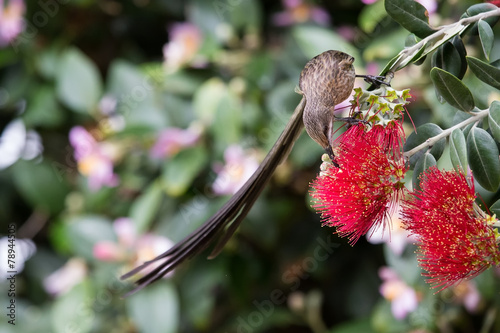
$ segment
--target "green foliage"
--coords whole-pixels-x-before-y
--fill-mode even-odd
[[[394,20],[400,24],[407,30],[413,33],[420,38],[424,38],[433,33],[434,31],[429,25],[427,12],[426,8],[416,1],[394,0],[384,0],[385,8],[387,12]]]
[[[450,158],[454,168],[459,171],[466,173],[468,164],[467,161],[467,149],[465,137],[463,132],[459,129],[456,129],[451,133],[449,142],[450,146]]]
[[[482,129],[474,127],[469,133],[467,137],[467,143],[468,159],[473,173],[476,180],[486,189],[493,192],[496,191],[500,183],[500,167],[499,152],[496,143],[489,133]]]
[[[80,51],[76,49],[69,49],[60,56],[60,63],[57,67],[56,80],[56,90],[58,98],[69,108],[73,111],[78,112],[88,112],[95,107],[102,92],[102,83],[96,65]]]
[[[147,332],[160,332],[171,333],[178,332],[179,304],[178,296],[174,286],[170,283],[158,283],[143,291],[131,296],[127,302],[129,314],[136,324],[140,331]]]
[[[439,95],[449,104],[460,110],[467,112],[471,111],[475,107],[473,95],[464,83],[455,76],[448,72],[438,68],[433,68],[430,73],[431,78]]]
[[[408,137],[404,147],[404,151],[408,151],[422,144],[427,140],[432,137],[439,135],[443,130],[435,124],[429,123],[420,126]],[[438,160],[441,156],[445,147],[445,140],[443,139],[433,145],[429,152],[431,154]],[[423,155],[426,151],[420,151],[413,155],[410,159],[410,164],[413,169],[416,163]]]
[[[436,158],[429,152],[425,152],[417,161],[414,168],[413,177],[412,182],[416,190],[421,190],[420,184],[420,180],[419,176],[429,168],[433,166],[437,165],[437,163]]]

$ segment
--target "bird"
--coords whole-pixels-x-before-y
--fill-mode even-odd
[[[151,265],[156,265],[153,269],[135,281],[135,287],[125,295],[130,295],[158,280],[187,260],[200,253],[215,242],[214,248],[208,258],[213,259],[218,255],[244,219],[272,176],[277,166],[285,160],[304,127],[309,136],[321,146],[333,160],[332,138],[334,131],[333,126],[336,121],[348,121],[353,118],[337,118],[334,114],[334,107],[348,98],[353,90],[355,78],[363,75],[356,75],[353,63],[355,59],[349,54],[336,50],[328,50],[316,56],[307,62],[300,74],[298,92],[302,97],[285,128],[267,155],[253,174],[235,194],[212,216],[196,229],[164,253],[151,260],[147,261],[123,275],[120,279],[128,279]],[[374,82],[381,78],[373,77]]]

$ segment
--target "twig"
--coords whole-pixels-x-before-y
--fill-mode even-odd
[[[475,113],[475,115],[445,130],[439,134],[426,140],[425,142],[404,153],[403,155],[407,160],[416,153],[422,149],[427,147],[431,147],[438,141],[444,138],[449,136],[455,129],[461,128],[478,121],[486,117],[489,113],[489,109],[486,109],[479,112]]]

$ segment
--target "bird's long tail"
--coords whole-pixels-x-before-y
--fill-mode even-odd
[[[221,237],[208,258],[213,258],[219,254],[224,246],[236,230],[251,208],[270,179],[276,168],[288,155],[303,128],[303,114],[306,101],[303,96],[286,127],[259,167],[243,186],[210,218],[190,234],[166,252],[151,260],[146,262],[120,277],[126,279],[136,274],[150,265],[155,263],[162,262],[159,266],[136,281],[136,287],[126,295],[132,294],[161,278],[188,259],[201,252],[214,242],[216,238]]]

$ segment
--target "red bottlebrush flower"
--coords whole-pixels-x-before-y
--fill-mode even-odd
[[[338,235],[348,236],[351,244],[355,243],[361,236],[366,234],[374,225],[384,225],[384,222],[389,221],[389,217],[404,188],[402,180],[407,169],[400,154],[396,154],[399,158],[387,153],[387,144],[381,145],[381,138],[386,137],[381,131],[365,131],[365,126],[361,124],[352,127],[339,138],[339,145],[335,152],[336,156],[335,161],[338,167],[328,163],[326,168],[312,183],[312,196],[315,200],[313,206],[322,215],[323,225],[336,227]],[[387,131],[392,131],[393,127],[386,127]]]
[[[472,178],[469,185],[466,178],[462,173],[454,171],[440,171],[436,167],[432,167],[423,174],[420,185],[422,190],[413,192],[410,198],[403,203],[402,218],[406,229],[416,235],[419,248],[417,252],[420,266],[427,272],[422,275],[429,278],[427,282],[431,284],[433,288],[441,287],[440,291],[465,279],[471,279],[491,266],[500,265],[500,252],[496,243],[496,238],[498,234],[491,225],[497,220],[482,211],[475,203],[475,192]]]

